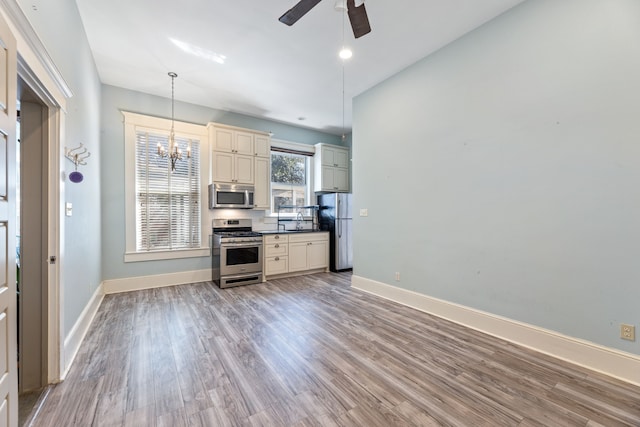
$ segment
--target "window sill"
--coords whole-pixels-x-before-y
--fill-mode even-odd
[[[211,253],[209,247],[202,247],[204,248],[173,250],[152,251],[142,252],[127,252],[124,256],[124,262],[136,262],[160,260],[179,259],[201,257],[208,257]]]

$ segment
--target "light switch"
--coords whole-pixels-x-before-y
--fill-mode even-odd
[[[65,215],[69,217],[73,216],[72,215],[72,203],[68,202],[65,205]]]
[[[360,209],[360,216],[363,217],[367,217],[368,215],[368,209],[364,208],[365,209]]]

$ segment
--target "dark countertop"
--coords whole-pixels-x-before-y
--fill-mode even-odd
[[[308,233],[329,232],[325,230],[316,230],[306,229],[304,230],[288,230],[284,231],[282,230],[276,231],[278,230],[258,231],[264,235],[281,234],[293,234]]]

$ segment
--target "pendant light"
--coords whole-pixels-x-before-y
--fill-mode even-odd
[[[169,157],[171,165],[171,172],[175,171],[176,163],[178,160],[182,160],[182,150],[178,147],[178,143],[175,141],[174,122],[174,106],[175,102],[174,91],[174,81],[177,76],[176,72],[169,72],[168,74],[171,78],[171,128],[169,136],[168,149],[167,151],[158,142],[157,151],[158,155],[163,158]],[[187,147],[187,158],[191,158],[191,152],[190,147]]]

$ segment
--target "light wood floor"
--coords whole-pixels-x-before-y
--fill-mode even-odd
[[[441,426],[640,426],[640,389],[536,353],[350,288],[350,274],[322,274],[279,280],[263,284],[220,290],[210,282],[106,296],[66,380],[50,393],[35,422],[35,426],[155,426]]]

